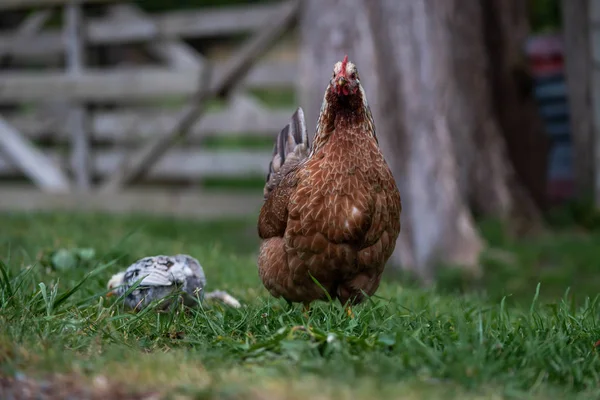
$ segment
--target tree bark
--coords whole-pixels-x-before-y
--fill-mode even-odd
[[[393,172],[406,180],[404,195],[407,213],[412,229],[410,233],[414,262],[422,277],[429,279],[435,274],[433,267],[439,263],[459,265],[478,274],[478,258],[483,245],[459,185],[459,170],[453,138],[453,123],[451,118],[453,105],[465,101],[453,76],[453,59],[450,41],[452,34],[448,18],[458,1],[415,0],[407,1],[383,0],[380,8],[370,7],[368,15],[377,39],[375,44],[378,82],[377,95],[387,100],[377,105],[388,105],[379,111],[380,137],[401,136],[394,141],[390,139],[395,155],[405,165]],[[390,80],[387,76],[389,69],[397,71],[391,82],[398,82],[397,92],[390,90]],[[393,57],[388,56],[391,48]]]
[[[594,189],[594,144],[592,114],[591,94],[592,80],[590,42],[589,0],[562,0],[566,77],[568,96],[571,134],[573,151],[575,187],[578,195],[585,196],[592,194]]]
[[[298,91],[301,103],[304,109],[305,118],[310,126],[315,126],[325,91],[332,73],[334,64],[348,54],[350,59],[356,61],[359,68],[363,85],[368,87],[373,76],[370,72],[373,62],[373,53],[370,49],[373,43],[372,34],[365,18],[362,0],[307,0],[302,3],[300,31],[301,36],[300,47],[300,78],[298,82]],[[360,68],[359,60],[363,64],[367,64]]]
[[[457,95],[451,103],[450,117],[454,142],[461,168],[461,186],[462,192],[477,213],[485,216],[503,219],[511,226],[521,230],[525,227],[537,226],[541,225],[542,218],[538,208],[532,197],[521,182],[508,156],[507,144],[503,135],[503,129],[498,117],[505,115],[497,110],[497,97],[493,90],[496,86],[492,84],[496,76],[484,39],[483,3],[479,0],[462,0],[459,8],[455,8],[446,15],[450,29],[449,38],[453,68],[451,82]],[[526,135],[543,135],[542,131],[528,132],[521,131],[540,121],[536,109],[528,108],[528,113],[518,112],[525,118],[533,119],[534,124],[524,125],[519,133]],[[537,176],[534,183],[543,185],[540,190],[545,190],[545,179]],[[542,162],[543,174],[545,178],[545,157],[538,157]],[[511,36],[512,32],[500,32]],[[510,101],[500,97],[499,101]],[[540,149],[530,150],[535,153]]]
[[[524,45],[529,34],[527,3],[521,0],[481,0],[483,16],[483,35],[489,61],[495,114],[506,142],[509,158],[514,166],[518,182],[523,184],[515,189],[519,208],[527,210],[522,216],[529,216],[529,210],[534,210],[538,207],[545,208],[546,204],[548,155],[550,141],[544,131],[543,125],[533,93],[533,83],[524,53]],[[529,223],[539,222],[541,218],[538,214],[530,214],[534,217]],[[533,199],[533,207],[528,200]]]
[[[481,14],[481,4],[479,0],[462,0],[460,8],[452,11],[446,17],[452,33],[449,37],[452,61],[451,70],[452,75],[451,84],[459,95],[451,102],[450,118],[455,147],[461,167],[461,185],[463,196],[468,199],[475,210],[482,214],[504,218],[508,217],[515,206],[509,183],[512,173],[512,167],[506,158],[505,144],[502,139],[500,128],[493,113],[492,98],[487,54],[481,35],[483,30]]]

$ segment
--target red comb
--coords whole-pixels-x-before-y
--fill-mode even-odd
[[[341,71],[344,75],[346,72],[346,66],[348,61],[348,57],[346,54],[342,62],[341,69]]]

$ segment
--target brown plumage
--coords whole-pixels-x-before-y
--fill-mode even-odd
[[[338,298],[342,304],[358,304],[364,300],[363,292],[370,296],[377,290],[386,263],[393,251],[400,231],[401,198],[392,174],[379,148],[372,116],[355,65],[348,61],[346,56],[344,60],[335,64],[333,76],[326,90],[312,146],[309,145],[302,109],[298,109],[287,126],[281,131],[276,142],[264,192],[265,198],[258,220],[258,232],[262,241],[258,262],[259,274],[266,288],[274,297],[282,297],[289,302],[303,302],[306,308],[313,300],[327,300],[327,295],[312,279],[311,274],[333,299]]]

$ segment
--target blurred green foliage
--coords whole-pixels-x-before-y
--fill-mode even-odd
[[[549,224],[552,228],[559,229],[569,228],[574,226],[588,231],[600,232],[600,211],[596,206],[591,196],[584,198],[570,200],[559,206],[552,208],[547,214],[547,219]]]
[[[529,0],[529,7],[531,28],[533,33],[553,32],[561,29],[562,25],[561,12],[561,0]]]
[[[155,12],[202,7],[211,7],[256,4],[274,2],[277,0],[179,0],[175,1],[163,0],[135,0],[136,4],[148,11]],[[554,31],[560,29],[561,25],[561,7],[560,0],[528,0],[531,18],[531,24],[533,32],[541,32]]]
[[[212,7],[264,3],[275,2],[278,0],[179,0],[175,1],[163,0],[135,0],[136,4],[148,11],[155,12],[202,7]],[[534,33],[545,32],[558,30],[561,26],[561,0],[528,0],[531,18],[531,26]]]

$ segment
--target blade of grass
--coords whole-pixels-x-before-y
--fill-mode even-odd
[[[1,259],[0,262],[0,270],[1,276],[0,276],[3,288],[7,293],[9,301],[10,300],[12,300],[14,295],[8,269],[7,267]]]
[[[537,284],[535,294],[530,307],[530,314],[533,315],[535,307],[539,298],[541,282],[537,282],[539,283]]]

